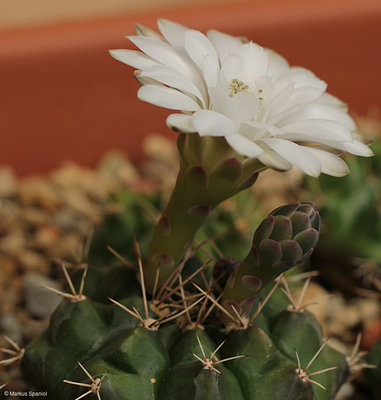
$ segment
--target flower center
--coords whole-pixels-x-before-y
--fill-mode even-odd
[[[233,97],[236,94],[240,92],[248,92],[249,88],[249,86],[242,81],[240,81],[237,79],[232,79],[229,89],[229,97]]]

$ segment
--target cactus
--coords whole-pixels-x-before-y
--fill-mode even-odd
[[[145,280],[139,246],[135,243],[139,269],[139,280],[134,271],[128,269],[125,278],[130,283],[111,302],[99,302],[100,294],[93,296],[99,283],[97,279],[86,280],[98,271],[93,267],[81,271],[82,278],[77,292],[67,294],[51,318],[49,329],[44,335],[27,346],[22,365],[25,375],[36,387],[45,388],[58,399],[78,398],[83,394],[95,394],[104,399],[206,399],[331,399],[347,375],[347,365],[344,356],[325,345],[321,328],[314,316],[305,310],[284,309],[278,314],[267,317],[259,313],[264,304],[258,304],[261,289],[270,284],[285,271],[308,257],[316,244],[320,222],[316,209],[309,204],[296,204],[278,208],[261,223],[254,236],[252,248],[245,260],[237,265],[227,282],[225,291],[213,276],[213,267],[209,264],[195,267],[191,261],[197,258],[197,253],[190,254],[168,281],[158,285],[152,293],[145,290]],[[277,248],[276,257],[269,258],[268,245]],[[252,290],[251,282],[255,280],[263,282]],[[254,278],[240,280],[242,274]],[[140,283],[141,293],[136,293]],[[336,370],[319,373],[331,368]],[[244,302],[245,310],[239,307]],[[245,284],[250,284],[247,292]]]
[[[323,93],[326,85],[307,70],[291,68],[281,57],[253,44],[212,31],[210,39],[200,33],[167,21],[159,21],[163,37],[140,25],[131,40],[147,54],[127,50],[113,52],[113,57],[143,69],[135,74],[142,86],[139,93],[142,98],[153,103],[185,111],[168,117],[168,123],[179,135],[180,170],[172,195],[153,229],[141,211],[142,197],[128,192],[120,196],[126,211],[108,217],[95,235],[88,266],[82,264],[73,269],[74,284],[65,263],[61,265],[72,293],[57,292],[65,298],[51,317],[49,328],[42,336],[18,351],[25,377],[36,387],[47,390],[55,399],[80,399],[92,395],[104,400],[268,400],[331,400],[350,372],[346,356],[328,346],[319,323],[302,302],[294,302],[284,274],[309,258],[317,243],[320,229],[320,215],[310,203],[289,204],[278,208],[260,223],[249,246],[245,236],[235,231],[236,253],[229,249],[225,256],[205,258],[203,241],[194,240],[197,233],[220,203],[250,187],[264,168],[287,170],[295,165],[311,176],[317,176],[322,172],[337,176],[347,174],[347,166],[329,147],[367,156],[373,154],[354,134],[355,125],[336,99]],[[265,307],[281,284],[292,305],[278,302],[265,313]],[[111,253],[117,256],[113,261],[104,252],[107,245],[115,246]],[[322,127],[321,136],[315,133],[319,120]],[[144,199],[152,205],[155,199]]]

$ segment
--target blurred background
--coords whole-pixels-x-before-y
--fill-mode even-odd
[[[309,68],[328,83],[328,90],[348,103],[352,112],[362,115],[377,115],[381,102],[381,82],[378,78],[381,67],[381,56],[377,42],[381,35],[381,3],[377,0],[255,0],[243,2],[228,0],[110,0],[106,2],[95,0],[32,0],[1,0],[0,5],[0,130],[3,140],[0,149],[0,163],[11,165],[20,175],[47,171],[69,158],[83,165],[95,165],[105,150],[116,147],[126,150],[136,162],[142,159],[141,141],[149,132],[158,131],[173,138],[165,125],[165,117],[169,112],[138,101],[136,97],[137,84],[133,78],[131,69],[112,59],[107,53],[108,49],[130,47],[124,36],[132,33],[135,21],[155,29],[157,17],[168,18],[197,29],[205,30],[212,28],[247,37],[260,44],[274,49],[287,58],[291,63]]]
[[[138,1],[132,0],[110,0],[106,1],[98,0],[36,0],[32,1],[28,0],[22,0],[8,1],[6,0],[1,3],[0,24],[1,28],[7,27],[12,28],[54,23],[62,21],[67,21],[78,20],[97,17],[103,17],[121,14],[127,14],[132,12],[152,10],[159,10],[165,7],[178,7],[191,5],[214,4],[221,4],[234,1],[230,0],[142,0]]]

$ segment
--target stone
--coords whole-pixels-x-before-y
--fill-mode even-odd
[[[23,334],[22,331],[22,325],[20,321],[13,313],[8,312],[1,315],[0,320],[1,327],[4,334],[9,337],[13,340],[18,343],[22,343]]]
[[[35,251],[27,249],[23,249],[21,253],[17,255],[16,259],[20,265],[22,269],[26,272],[37,272],[41,273],[48,274],[50,270],[50,261],[45,257],[41,254]]]
[[[12,230],[9,234],[5,236],[0,239],[0,252],[9,255],[16,256],[20,254],[26,246],[26,240],[24,234],[21,230]]]
[[[37,177],[30,177],[32,178],[27,178],[21,181],[19,186],[18,195],[19,200],[22,205],[27,207],[34,206],[40,207],[44,209],[53,211],[57,209],[61,203],[61,199],[57,192],[49,182],[45,179]]]
[[[0,197],[9,197],[13,196],[16,192],[17,188],[17,179],[12,169],[8,167],[0,167]]]
[[[54,293],[42,287],[50,287],[58,290],[62,290],[61,285],[57,282],[50,279],[40,274],[28,273],[24,278],[24,288],[26,307],[29,313],[38,318],[45,318],[51,315],[55,309],[62,300],[62,296]]]
[[[10,257],[3,254],[0,254],[0,266],[1,270],[0,277],[0,288],[4,287],[5,289],[10,284],[14,275],[16,274],[17,270],[17,266],[13,259]]]
[[[51,225],[43,225],[38,228],[33,236],[33,244],[37,249],[42,250],[46,250],[54,246],[57,241],[61,238],[61,233],[59,229]]]

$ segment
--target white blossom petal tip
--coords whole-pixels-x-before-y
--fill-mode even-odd
[[[193,125],[198,133],[202,136],[224,136],[226,137],[234,133],[235,127],[235,123],[230,119],[226,116],[222,114],[215,111],[209,110],[201,110],[192,115],[192,121]]]
[[[170,114],[167,118],[167,126],[177,132],[184,133],[196,133],[197,131],[194,126],[192,122],[192,116],[187,114]]]
[[[309,148],[308,150],[317,158],[318,158],[321,164],[321,172],[335,177],[343,177],[349,175],[350,171],[346,163],[340,157],[335,154],[316,148]]]
[[[150,103],[156,105],[170,109],[186,111],[196,111],[200,109],[198,105],[195,101],[179,91],[168,87],[152,84],[145,84],[139,89],[138,94],[139,99]]]
[[[374,152],[358,136],[355,123],[348,114],[346,104],[326,92],[327,84],[305,68],[292,66],[281,56],[252,42],[211,29],[205,34],[168,20],[158,19],[159,33],[140,25],[136,25],[136,35],[128,37],[139,50],[110,50],[112,57],[141,71],[136,76],[142,86],[137,93],[140,99],[161,107],[181,111],[177,114],[171,114],[167,119],[168,126],[177,132],[198,134],[202,136],[217,136],[224,137],[233,150],[242,156],[256,158],[267,167],[288,171],[294,165],[310,176],[317,176],[321,173],[337,176],[345,176],[349,171],[344,161],[334,154],[337,150],[367,157],[372,156]]]
[[[365,144],[357,140],[353,140],[352,142],[347,142],[343,143],[343,149],[348,152],[352,154],[365,157],[369,157],[374,156],[374,152]]]
[[[265,151],[258,145],[244,136],[243,135],[233,134],[234,135],[226,136],[226,140],[233,149],[239,154],[252,158],[256,158],[262,155]]]
[[[146,27],[140,24],[136,23],[135,26],[135,31],[138,36],[143,36],[152,38],[158,40],[163,40],[161,36],[157,33],[149,28]]]

